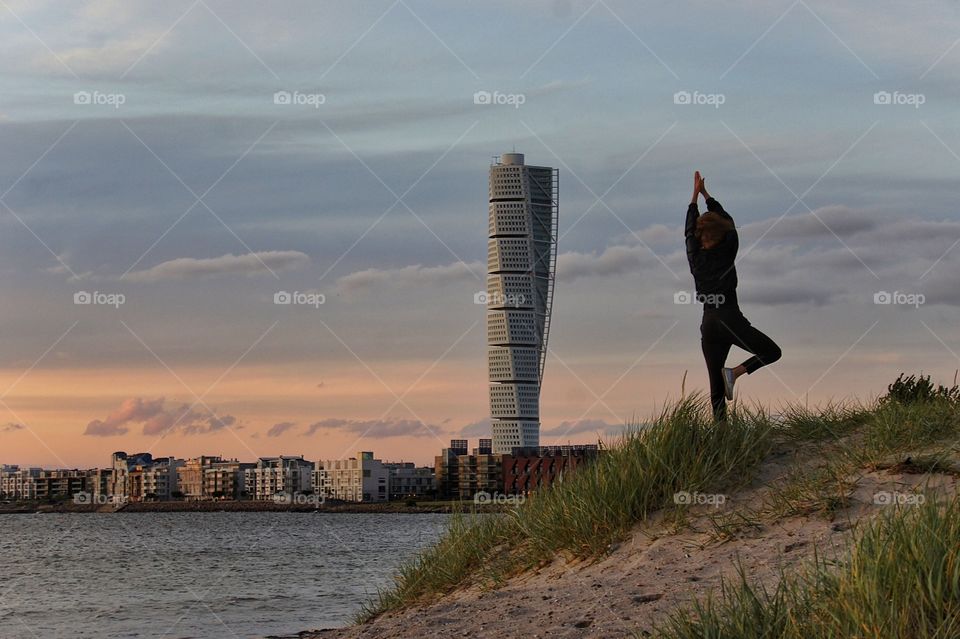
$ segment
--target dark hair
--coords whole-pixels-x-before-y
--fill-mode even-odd
[[[722,216],[715,212],[708,212],[698,217],[696,225],[695,236],[702,245],[706,242],[712,245],[718,244],[724,237],[726,233],[734,229],[734,225],[732,221]]]

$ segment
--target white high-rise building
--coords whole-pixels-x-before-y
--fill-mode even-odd
[[[493,436],[493,454],[510,453],[514,447],[539,447],[539,400],[548,340],[555,274],[558,212],[558,172],[555,168],[525,165],[523,153],[505,153],[489,167],[489,218],[487,308],[488,357],[490,402]]]

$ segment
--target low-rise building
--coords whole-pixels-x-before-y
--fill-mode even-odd
[[[203,471],[203,489],[202,494],[208,499],[241,499],[248,498],[245,481],[246,472],[255,468],[256,464],[230,460],[213,463]]]
[[[171,457],[155,458],[154,463],[142,469],[142,496],[148,500],[170,500],[175,494],[179,495],[178,478],[177,470],[184,465],[184,460]]]
[[[387,501],[389,497],[389,469],[379,460],[375,459],[371,451],[361,451],[355,457],[339,460],[326,460],[318,462],[313,479],[314,492],[325,499],[333,499],[358,502],[376,502]]]
[[[209,498],[204,489],[204,472],[215,463],[223,461],[220,456],[208,456],[204,455],[186,460],[183,465],[177,468],[178,482],[178,490],[184,500],[200,500]]]
[[[117,500],[122,502],[131,500],[135,493],[138,501],[142,498],[141,483],[137,481],[136,490],[131,490],[131,483],[130,478],[132,470],[138,467],[142,468],[153,463],[152,455],[146,452],[129,455],[123,451],[117,451],[111,455],[111,487],[110,494]]]
[[[557,481],[561,481],[563,477],[589,461],[595,459],[599,452],[597,445],[566,445],[564,446],[545,446],[525,448],[514,448],[509,455],[503,455],[501,464],[503,492],[507,494],[526,494]]]
[[[469,455],[462,455],[458,457],[458,495],[460,499],[474,499],[478,493],[503,493],[502,456],[492,454],[488,448],[477,448]]]
[[[135,502],[147,500],[167,500],[179,492],[177,478],[177,468],[184,466],[184,460],[171,457],[153,458],[150,453],[138,453],[130,456],[121,450],[112,454],[112,495],[115,500]]]
[[[458,458],[468,454],[468,441],[461,439],[451,440],[450,447],[441,450],[441,454],[435,457],[434,472],[437,491],[437,495],[442,498],[459,498],[459,467]]]
[[[390,500],[395,500],[420,497],[431,497],[436,495],[436,481],[434,469],[429,467],[417,467],[413,462],[388,462],[384,464],[388,471],[388,494]]]
[[[90,493],[90,495],[94,503],[105,503],[112,498],[113,474],[113,469],[98,468],[86,470],[87,478],[86,492]]]
[[[37,489],[36,480],[40,475],[43,469],[37,468],[22,469],[15,465],[4,465],[0,470],[0,496],[6,499],[28,500],[37,498]]]
[[[57,469],[55,470],[42,470],[35,479],[36,491],[35,499],[44,500],[62,499],[71,497],[77,493],[86,492],[87,476],[86,471],[78,470]]]
[[[261,457],[252,468],[245,469],[244,474],[245,491],[251,498],[259,500],[269,500],[274,499],[279,495],[292,495],[309,493],[313,491],[313,482],[314,466],[313,462],[306,461],[302,456],[281,456],[275,457]]]

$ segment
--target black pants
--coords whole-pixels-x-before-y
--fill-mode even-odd
[[[705,306],[701,328],[701,343],[709,377],[711,402],[716,419],[721,420],[726,419],[726,404],[722,371],[731,347],[735,345],[753,355],[742,363],[748,374],[781,358],[781,349],[772,339],[751,325],[737,306],[714,308]]]

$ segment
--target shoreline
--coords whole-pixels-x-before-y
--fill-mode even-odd
[[[473,501],[460,502],[440,501],[435,502],[427,501],[411,505],[401,502],[371,503],[337,502],[320,505],[308,504],[286,504],[254,500],[234,501],[163,502],[141,502],[129,503],[117,508],[110,504],[38,503],[10,504],[0,505],[0,515],[11,514],[47,514],[142,513],[196,512],[201,513],[224,512],[281,512],[314,513],[417,514],[449,514],[474,510],[482,512],[499,512],[503,506],[495,504],[476,505]]]

